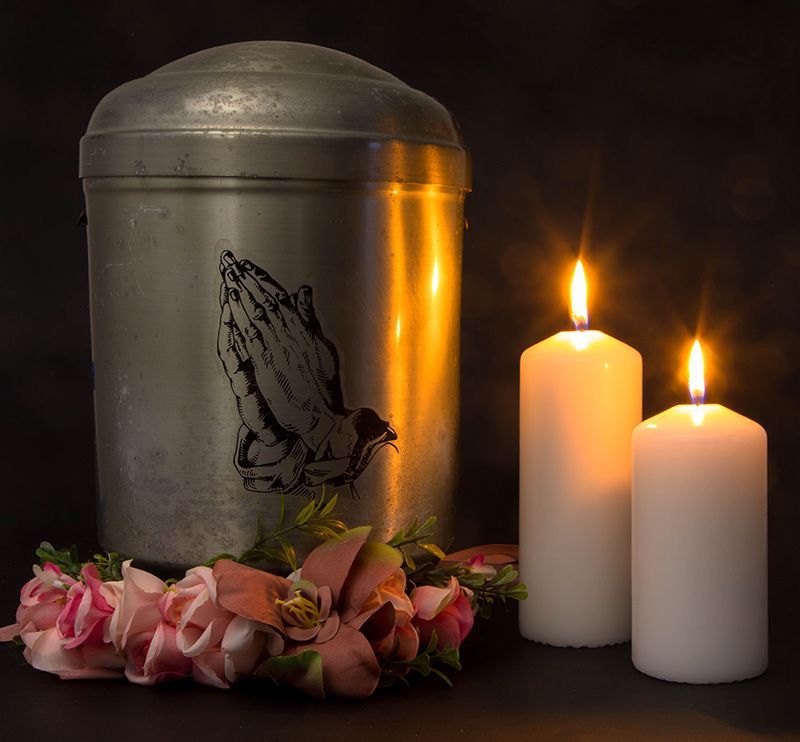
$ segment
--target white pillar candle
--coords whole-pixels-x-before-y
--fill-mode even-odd
[[[525,350],[520,359],[520,576],[527,586],[529,598],[519,605],[519,630],[525,638],[557,646],[600,646],[626,641],[630,639],[630,503],[631,433],[641,419],[642,360],[638,351],[601,332],[587,330],[583,270],[579,260],[573,284],[573,320],[577,329],[573,332],[561,332]]]
[[[695,341],[690,368],[690,388],[694,404],[678,405],[643,422],[633,434],[632,580],[633,598],[632,654],[635,666],[642,672],[665,680],[699,683],[729,682],[758,676],[768,665],[767,586],[767,435],[759,424],[719,404],[702,405],[705,390],[700,345]]]

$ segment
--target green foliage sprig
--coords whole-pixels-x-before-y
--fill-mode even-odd
[[[433,528],[437,521],[436,516],[430,516],[420,524],[416,517],[410,526],[399,531],[387,542],[389,546],[397,548],[403,554],[403,565],[407,572],[414,572],[418,566],[410,552],[410,547],[414,546],[432,555],[438,560],[445,559],[445,553],[440,547],[429,541],[433,533]]]
[[[207,567],[222,559],[229,559],[250,566],[257,566],[269,561],[283,563],[292,570],[299,568],[296,550],[289,537],[298,534],[304,534],[324,540],[333,537],[347,529],[345,523],[338,518],[335,512],[338,496],[334,495],[326,500],[324,489],[320,495],[312,500],[298,512],[292,521],[287,522],[284,495],[280,499],[280,512],[277,524],[269,533],[265,533],[261,519],[258,517],[256,532],[252,545],[238,556],[227,553],[217,554],[206,562]]]
[[[453,683],[441,666],[459,671],[463,668],[460,663],[459,649],[447,647],[439,649],[438,644],[438,637],[435,629],[426,647],[413,659],[402,661],[392,661],[384,667],[384,676],[385,684],[391,684],[397,679],[409,686],[406,676],[409,672],[416,673],[424,677],[435,675],[444,681],[448,686],[453,687]]]
[[[79,558],[77,547],[73,544],[70,548],[57,549],[49,542],[43,540],[35,551],[36,555],[39,559],[42,567],[48,562],[53,564],[59,568],[62,572],[75,579],[78,579],[83,565]]]
[[[492,608],[498,600],[504,603],[509,600],[523,600],[527,598],[527,588],[518,581],[519,575],[512,565],[505,565],[496,570],[483,571],[473,569],[466,564],[458,562],[447,562],[445,552],[431,540],[436,520],[434,515],[420,523],[417,518],[408,527],[397,532],[387,543],[400,550],[403,555],[403,566],[410,582],[416,585],[428,584],[443,588],[454,576],[471,594],[471,603],[481,617],[488,618],[491,614]],[[433,556],[434,560],[418,565],[410,552],[414,546]]]
[[[123,579],[122,572],[123,556],[116,552],[107,552],[104,554],[95,553],[93,557],[93,562],[97,567],[102,581],[117,581]]]
[[[124,559],[118,552],[95,553],[90,561],[84,562],[80,560],[77,547],[73,545],[68,548],[57,549],[50,542],[42,541],[35,552],[40,561],[40,567],[49,562],[57,566],[65,574],[77,580],[80,579],[81,570],[86,564],[93,563],[97,568],[102,581],[114,581],[123,579],[121,570]]]
[[[478,614],[484,618],[490,617],[493,608],[497,601],[504,603],[509,600],[521,601],[527,598],[527,587],[519,581],[519,573],[511,564],[503,565],[493,574],[485,574],[480,571],[472,569],[464,563],[448,562],[440,562],[423,565],[408,575],[408,579],[416,584],[428,584],[441,587],[445,586],[453,576],[472,593],[471,600]]]

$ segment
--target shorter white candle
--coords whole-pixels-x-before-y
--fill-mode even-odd
[[[690,388],[694,404],[676,406],[638,425],[633,436],[632,515],[632,653],[634,665],[644,673],[666,680],[694,683],[730,682],[758,676],[768,665],[767,596],[767,436],[761,425],[720,405],[702,405],[705,393],[701,349],[696,341],[690,364]]]

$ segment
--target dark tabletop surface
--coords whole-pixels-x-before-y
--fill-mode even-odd
[[[103,739],[264,740],[348,739],[359,740],[565,740],[713,740],[800,739],[800,703],[796,673],[800,657],[796,636],[772,636],[772,663],[767,673],[756,680],[705,687],[668,683],[639,674],[630,663],[630,644],[598,649],[558,649],[528,642],[517,635],[515,607],[500,609],[492,620],[479,625],[463,649],[464,671],[454,674],[454,689],[429,679],[379,692],[364,702],[313,701],[263,682],[245,683],[228,692],[197,686],[188,681],[147,688],[116,681],[64,681],[29,668],[14,645],[0,646],[0,715],[4,740],[99,740]]]

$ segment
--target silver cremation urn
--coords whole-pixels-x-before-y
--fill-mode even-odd
[[[209,49],[183,58],[114,90],[99,103],[81,143],[80,165],[88,220],[93,355],[94,359],[100,541],[103,547],[171,568],[197,563],[220,551],[238,552],[250,544],[258,514],[266,527],[278,518],[282,492],[289,516],[316,494],[338,492],[341,513],[351,524],[374,524],[374,536],[385,536],[417,515],[439,515],[442,539],[448,539],[456,466],[461,252],[464,196],[469,186],[468,160],[450,115],[436,101],[377,68],[344,53],[300,43],[250,42]]]

